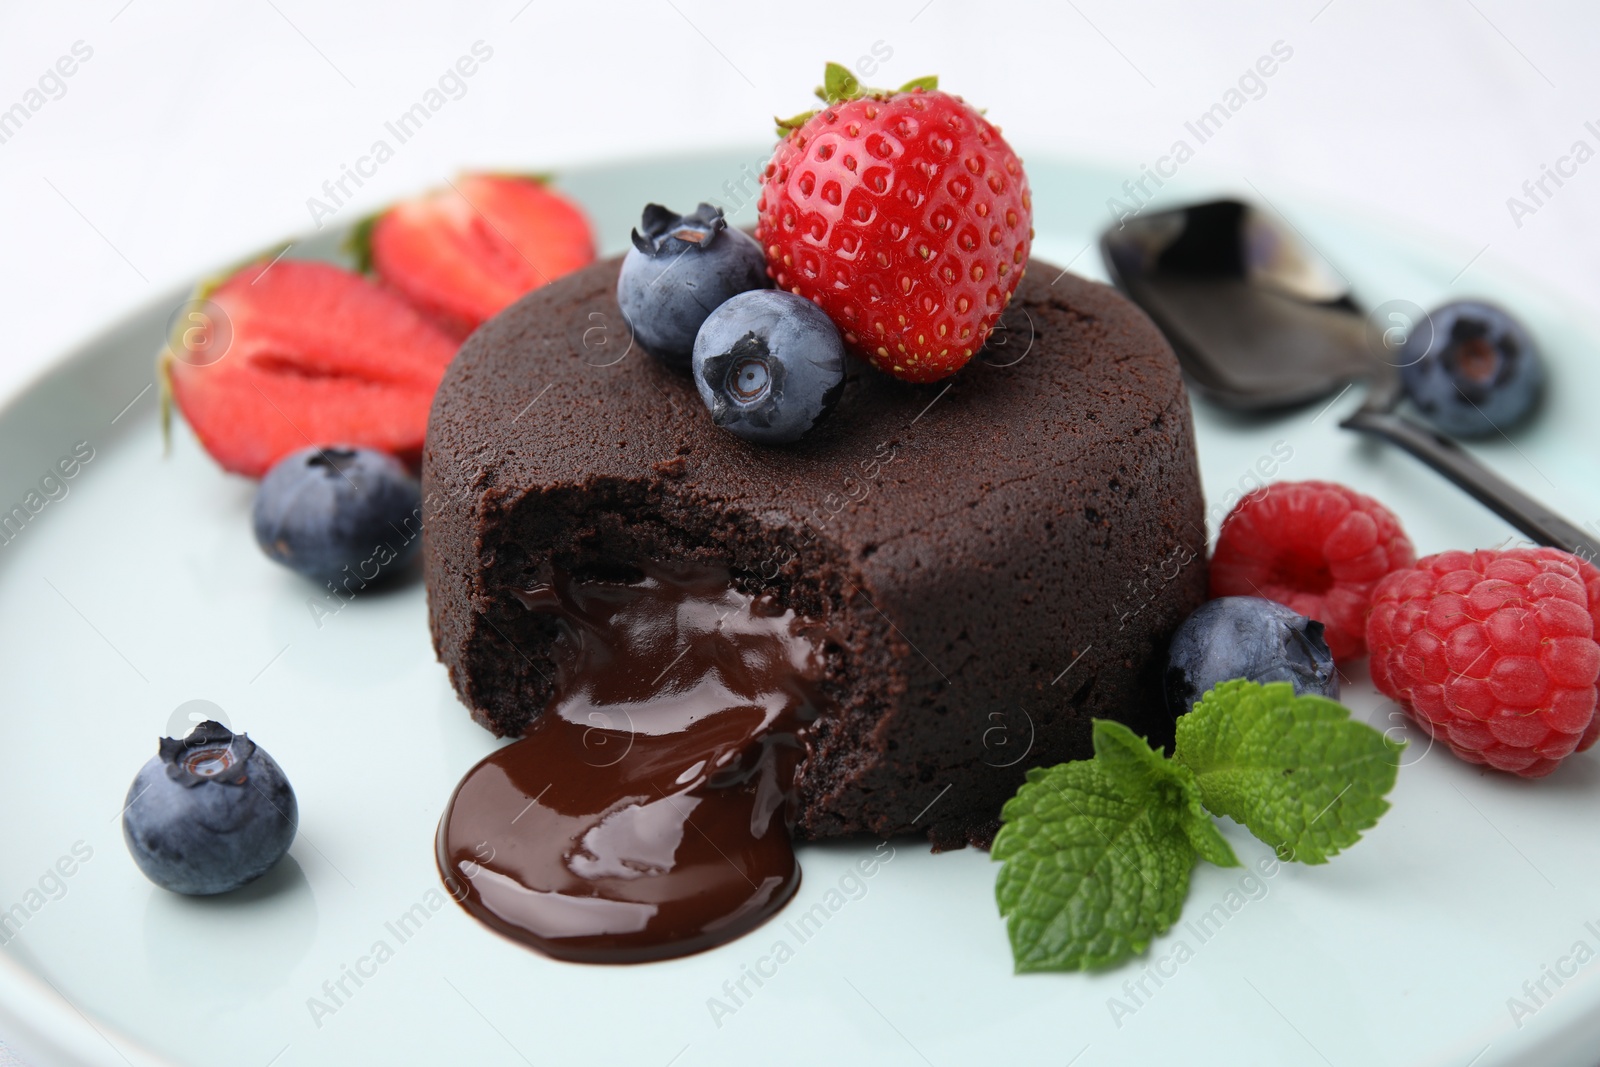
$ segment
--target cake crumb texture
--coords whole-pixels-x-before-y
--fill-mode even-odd
[[[425,568],[433,642],[457,692],[480,724],[500,735],[518,736],[551,699],[553,622],[524,609],[511,591],[541,582],[553,566],[591,577],[631,578],[633,560],[694,560],[731,566],[744,584],[828,625],[826,691],[836,707],[808,730],[797,836],[925,834],[938,848],[988,844],[1026,768],[1089,756],[1092,718],[1118,719],[1156,742],[1171,741],[1160,681],[1167,636],[1206,595],[1205,530],[1189,403],[1172,351],[1146,316],[1113,290],[1034,261],[989,346],[949,381],[914,387],[855,363],[837,410],[797,445],[753,446],[713,426],[690,381],[633,345],[614,298],[618,260],[612,258],[535,291],[484,325],[461,348],[433,402],[423,462]]]

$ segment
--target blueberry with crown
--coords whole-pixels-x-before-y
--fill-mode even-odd
[[[298,810],[294,792],[279,765],[244,733],[236,734],[217,721],[200,722],[185,738],[161,738],[158,753],[140,769],[129,790],[122,818],[124,840],[139,869],[156,885],[184,895],[213,895],[234,890],[262,876],[286,854],[297,832]]]
[[[622,312],[639,343],[671,367],[688,370],[697,333],[708,316],[730,298],[741,293],[770,286],[763,251],[751,236],[728,226],[721,208],[703,202],[694,212],[681,216],[656,203],[645,206],[640,229],[632,231],[633,247],[624,258],[617,284],[617,296]]]

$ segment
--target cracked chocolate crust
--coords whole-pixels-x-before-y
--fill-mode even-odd
[[[802,838],[918,833],[942,848],[989,844],[1002,806],[1030,768],[1089,755],[1091,718],[1114,718],[1159,742],[1172,738],[1159,685],[1167,637],[1206,592],[1204,517],[1188,401],[1172,351],[1146,317],[1112,290],[1033,261],[991,344],[958,375],[933,385],[907,385],[853,362],[841,402],[827,421],[796,446],[754,446],[714,427],[689,380],[633,346],[613,295],[620,260],[611,259],[539,289],[487,323],[464,344],[435,397],[424,454],[425,568],[433,642],[459,696],[481,724],[500,735],[518,735],[551,697],[551,622],[524,610],[512,594],[555,566],[585,575],[626,577],[635,559],[692,559],[731,565],[747,588],[774,592],[787,605],[828,624],[826,689],[835,707],[808,730],[797,832]]]

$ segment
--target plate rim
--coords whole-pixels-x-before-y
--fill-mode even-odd
[[[7,952],[0,952],[0,1038],[35,1067],[63,1064],[72,1067],[175,1067],[174,1063],[119,1028],[87,1014],[47,978],[44,967],[31,968]],[[0,427],[41,391],[83,374],[110,358],[135,359],[108,353],[119,335],[169,312],[193,292],[193,281],[167,287],[107,320],[55,356],[39,364],[0,394]],[[1396,231],[1397,244],[1469,251],[1459,240],[1383,210],[1381,205],[1365,205],[1292,184],[1280,199],[1291,207]],[[1600,1012],[1587,1013],[1577,1001],[1551,1003],[1541,1010],[1555,1016],[1540,1036],[1525,1041],[1516,1052],[1528,1063],[1577,1052],[1600,1040]],[[557,185],[580,184],[587,175],[634,169],[662,163],[688,164],[730,159],[748,150],[742,145],[726,144],[679,152],[605,157],[561,167],[555,177]],[[1600,315],[1564,289],[1542,288],[1547,305],[1588,333],[1600,336]],[[1119,175],[1114,157],[1089,154],[1079,157],[1040,151],[1029,157],[1050,167],[1080,174]],[[291,238],[296,249],[312,250],[341,241],[350,224],[297,234]],[[1194,179],[1183,188],[1207,190],[1234,187],[1238,180],[1218,170],[1195,168]],[[1540,288],[1539,277],[1499,258],[1490,264],[1494,273],[1531,289]],[[200,280],[264,249],[258,248],[217,260],[216,264],[191,275]],[[147,355],[155,386],[155,350]],[[111,439],[124,448],[125,432]],[[1153,207],[1167,203],[1167,197],[1153,202]],[[306,258],[327,258],[324,252]]]

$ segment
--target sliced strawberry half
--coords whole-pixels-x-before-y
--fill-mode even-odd
[[[496,175],[465,175],[445,189],[391,206],[357,237],[357,251],[382,280],[460,339],[488,318],[529,291],[592,262],[596,253],[589,221],[576,205],[533,178]]]
[[[175,341],[162,358],[172,397],[208,453],[226,470],[259,478],[282,456],[308,445],[353,444],[386,451],[415,466],[419,461],[432,396],[458,344],[401,298],[357,274],[320,262],[286,260],[246,267],[204,295],[231,336],[219,354],[209,351],[199,360]]]

